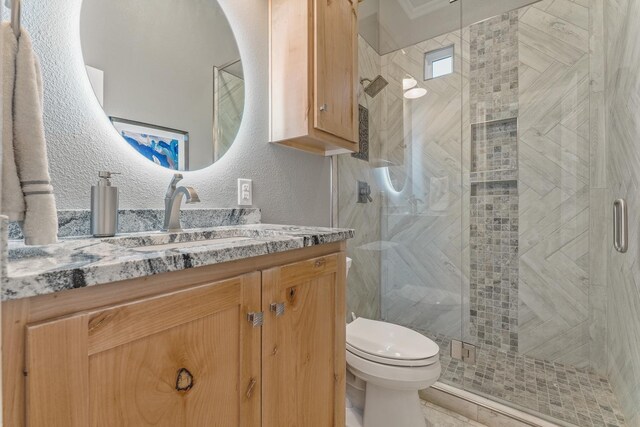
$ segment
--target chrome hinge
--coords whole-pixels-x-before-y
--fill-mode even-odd
[[[251,323],[253,327],[258,327],[263,325],[264,321],[264,313],[262,312],[252,312],[247,314],[247,320]]]
[[[476,364],[476,346],[457,340],[451,340],[451,346],[450,353],[452,358],[456,359],[461,360],[466,363],[472,364]]]
[[[271,304],[270,305],[270,311],[274,313],[277,317],[284,315],[285,311],[285,304],[283,303],[273,303]]]

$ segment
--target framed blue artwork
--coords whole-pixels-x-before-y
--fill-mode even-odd
[[[163,167],[174,170],[184,171],[188,170],[188,155],[189,133],[187,132],[160,126],[114,117],[110,117],[112,124],[127,143],[146,158]]]

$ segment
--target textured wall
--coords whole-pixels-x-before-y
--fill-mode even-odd
[[[640,205],[640,151],[638,147],[640,139],[640,45],[638,37],[638,23],[640,19],[640,0],[605,0],[606,62],[606,96],[607,112],[606,121],[608,154],[608,183],[609,189],[607,205],[609,210],[614,199],[623,197],[627,200],[629,212],[629,251],[624,254],[616,253],[609,244],[607,317],[609,364],[609,377],[620,401],[630,426],[640,426],[640,264],[638,260],[640,253],[640,223],[639,219]]]
[[[79,21],[81,0],[35,0],[23,3],[23,23],[31,33],[42,64],[45,83],[45,122],[53,183],[59,208],[68,209],[87,208],[89,203],[89,187],[95,181],[98,170],[107,169],[124,173],[114,181],[121,187],[121,208],[162,208],[165,190],[172,172],[154,165],[140,156],[122,140],[111,126],[92,93],[84,68],[79,37]],[[254,179],[254,204],[263,210],[263,222],[327,225],[330,219],[330,160],[268,144],[268,3],[260,0],[219,0],[235,33],[245,70],[246,86],[246,111],[237,140],[226,156],[214,165],[200,171],[186,173],[184,183],[197,188],[202,202],[199,207],[230,207],[236,204],[236,179],[240,177]],[[175,31],[184,31],[180,22]]]

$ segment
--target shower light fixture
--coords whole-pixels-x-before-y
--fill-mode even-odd
[[[413,88],[418,85],[416,79],[409,75],[406,75],[406,76],[402,81],[403,86],[403,90],[406,91]]]
[[[427,94],[427,90],[423,88],[418,87],[414,87],[404,92],[404,97],[407,99],[415,99],[420,98]]]

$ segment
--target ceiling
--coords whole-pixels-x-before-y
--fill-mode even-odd
[[[383,55],[458,29],[462,26],[466,26],[510,10],[516,9],[536,2],[539,0],[457,0],[452,3],[448,0],[366,0],[360,4],[359,20],[360,34],[379,54]]]

